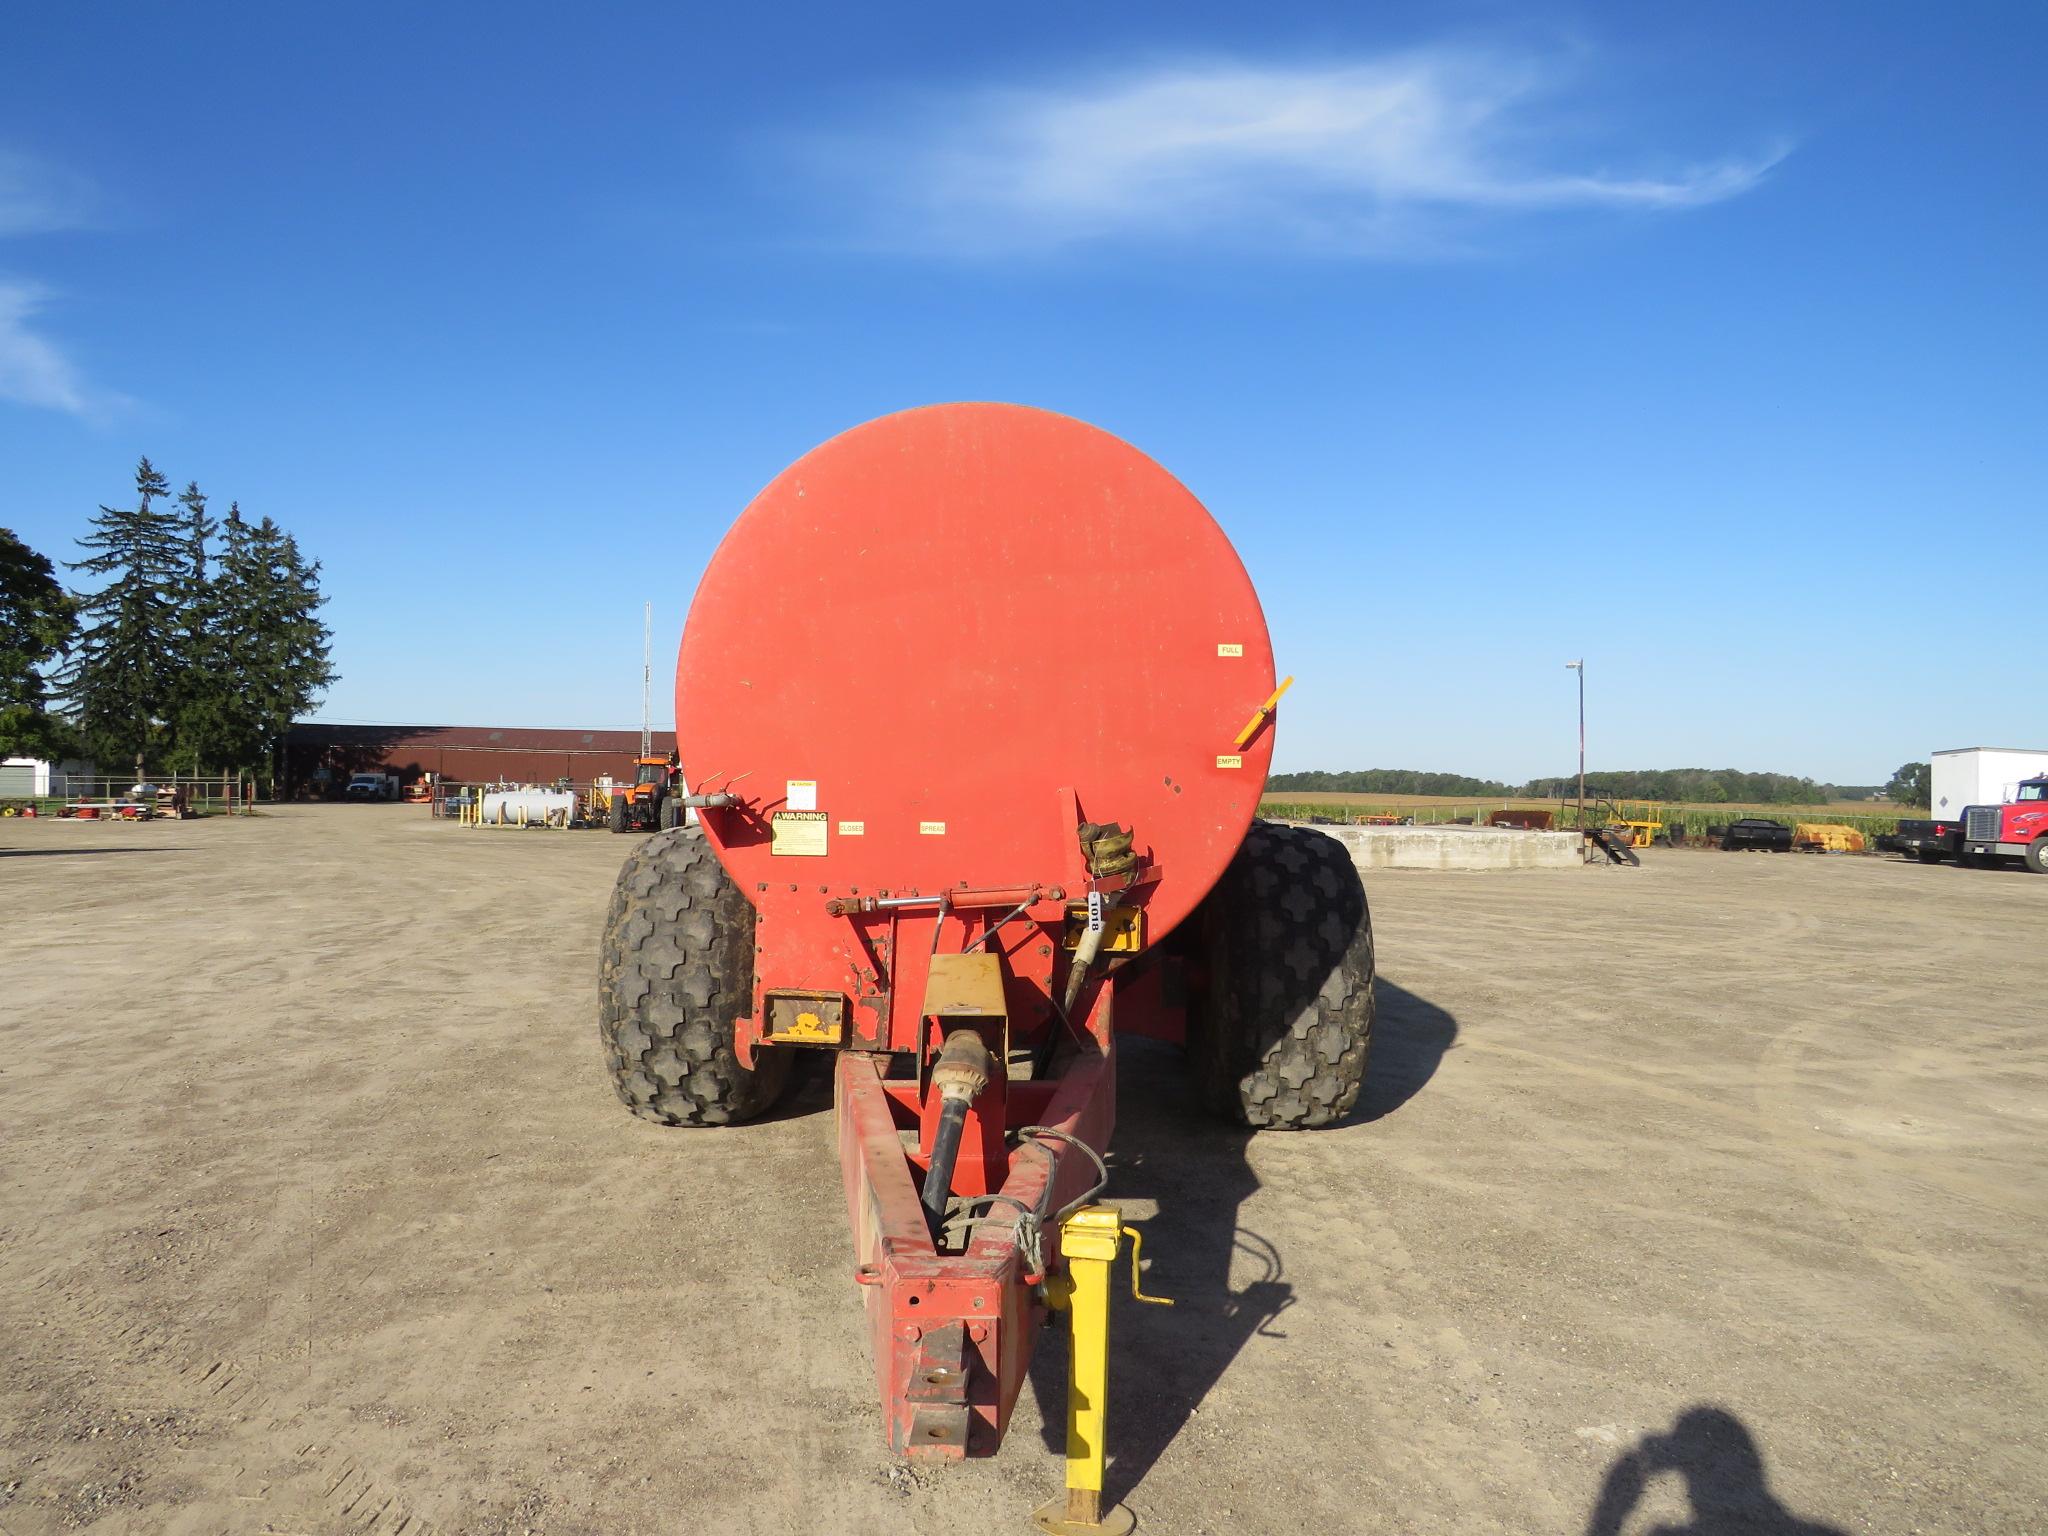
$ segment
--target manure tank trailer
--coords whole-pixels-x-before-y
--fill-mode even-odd
[[[1282,694],[1257,593],[1227,538],[1193,494],[1139,450],[1074,418],[1007,404],[948,404],[895,413],[844,433],[803,456],[756,497],[722,541],[695,594],[679,648],[676,725],[698,827],[658,832],[621,869],[602,942],[601,1031],[618,1094],[637,1116],[668,1126],[734,1126],[773,1106],[799,1051],[831,1054],[841,1168],[854,1249],[847,1280],[864,1305],[888,1445],[912,1457],[984,1456],[998,1449],[1048,1311],[1067,1312],[1073,1329],[1066,1498],[1039,1513],[1046,1530],[1113,1530],[1128,1516],[1100,1507],[1110,1269],[1131,1230],[1099,1199],[1114,1116],[1117,1034],[1183,1041],[1200,1101],[1252,1128],[1322,1127],[1350,1111],[1363,1079],[1373,1013],[1373,952],[1367,901],[1346,847],[1322,832],[1255,821]]]

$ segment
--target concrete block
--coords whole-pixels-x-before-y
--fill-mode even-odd
[[[1315,828],[1345,842],[1360,870],[1399,869],[1454,870],[1575,869],[1583,867],[1583,839],[1577,831],[1539,831],[1505,828],[1440,825],[1436,826],[1319,826]]]

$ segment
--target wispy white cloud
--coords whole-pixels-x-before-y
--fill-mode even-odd
[[[0,400],[90,417],[119,402],[114,395],[88,390],[77,367],[56,343],[31,323],[50,298],[47,288],[29,280],[0,276]],[[91,216],[94,194],[89,182],[33,157],[0,147],[0,238],[40,235],[84,226]]]
[[[76,367],[57,345],[31,327],[31,321],[46,300],[46,291],[34,284],[0,277],[0,400],[83,415],[96,415],[100,407],[113,403],[111,397],[97,398],[87,390]]]
[[[1545,114],[1570,83],[1568,70],[1553,61],[1465,49],[1439,49],[1344,62],[1286,65],[1215,61],[1144,66],[1075,83],[974,91],[916,104],[881,129],[810,146],[838,186],[860,199],[864,238],[964,252],[1196,238],[1234,245],[1367,256],[1407,256],[1450,247],[1481,221],[1558,210],[1685,209],[1733,197],[1756,185],[1783,151],[1662,170],[1645,165],[1642,148],[1632,145],[1629,168],[1585,163]]]
[[[0,238],[43,233],[81,227],[90,221],[96,199],[92,185],[85,179],[28,154],[0,147]]]

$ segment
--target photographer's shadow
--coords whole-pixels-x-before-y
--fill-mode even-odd
[[[1646,1436],[1609,1467],[1584,1536],[1619,1536],[1643,1501],[1653,1479],[1669,1473],[1681,1479],[1692,1512],[1689,1524],[1659,1524],[1643,1529],[1638,1536],[1849,1536],[1841,1527],[1803,1519],[1784,1507],[1769,1488],[1761,1451],[1746,1426],[1735,1414],[1716,1406],[1695,1406],[1682,1413],[1669,1431]]]

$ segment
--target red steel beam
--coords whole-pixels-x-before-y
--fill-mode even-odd
[[[1044,1276],[1019,1246],[1013,1202],[995,1201],[963,1254],[939,1254],[927,1228],[904,1135],[918,1120],[881,1076],[887,1056],[842,1051],[837,1062],[835,1089],[843,1177],[889,1445],[897,1453],[951,1458],[992,1454],[999,1445],[1026,1374],[1044,1308],[1040,1286]],[[1099,1152],[1107,1145],[1114,1119],[1114,1064],[1107,1038],[1109,986],[1102,986],[1089,1033],[1095,1048],[1074,1055],[1060,1075],[1030,1092],[1005,1095],[1015,1130],[1036,1122],[1068,1133]],[[1062,1141],[1032,1137],[1015,1152],[1001,1193],[1046,1216],[1039,1265],[1052,1264],[1058,1232],[1049,1217],[1087,1190],[1097,1177],[1092,1161]]]

